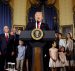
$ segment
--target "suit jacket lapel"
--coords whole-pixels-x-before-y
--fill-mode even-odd
[[[5,33],[3,36],[5,41],[6,41]],[[8,37],[8,43],[10,39],[10,33]]]
[[[42,30],[43,26],[43,23],[41,23],[40,27]]]

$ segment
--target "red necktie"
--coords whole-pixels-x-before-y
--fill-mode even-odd
[[[6,37],[6,42],[8,42],[8,35],[4,36]]]
[[[40,22],[38,22],[38,27],[40,30]]]

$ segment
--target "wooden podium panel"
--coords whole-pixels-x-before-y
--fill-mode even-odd
[[[43,66],[42,62],[43,64],[42,59],[42,51],[40,47],[35,47],[34,50],[34,57],[33,66],[33,70],[31,71],[42,71],[42,64]]]

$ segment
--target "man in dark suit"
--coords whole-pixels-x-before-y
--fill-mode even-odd
[[[12,59],[13,60],[11,61],[16,63],[17,51],[17,47],[19,43],[19,35],[15,32],[17,32],[16,28],[12,28],[10,33],[12,37],[13,35],[14,39],[14,54]]]
[[[37,11],[36,13],[35,11],[35,22],[29,22],[26,27],[26,30],[32,30],[36,28],[38,28],[42,30],[49,30],[49,28],[47,24],[46,23],[42,23],[43,17],[43,13],[41,11]],[[44,70],[45,71],[49,71],[47,70],[48,68],[48,57],[49,59],[48,47],[46,46],[47,47],[43,47],[43,60],[44,68],[43,66]],[[31,65],[31,66],[30,66],[28,67],[30,67],[29,69],[31,69],[31,67],[32,66],[31,64],[33,64],[31,63],[32,59],[31,61],[32,57],[31,59],[32,55],[32,47],[31,47],[28,45],[27,53],[26,53],[29,63],[29,65],[30,65]],[[28,70],[30,71],[31,71],[31,70]],[[39,45],[39,44],[38,43],[38,45]]]
[[[43,13],[41,11],[37,11],[35,14],[35,22],[29,22],[26,27],[26,30],[32,30],[36,28],[38,28],[44,30],[49,30],[49,28],[47,24],[46,23],[42,23],[43,17]]]
[[[6,64],[9,62],[11,62],[11,59],[14,54],[13,50],[14,52],[14,48],[13,43],[14,43],[13,36],[12,37],[9,33],[9,29],[8,26],[4,26],[4,30],[3,28],[4,32],[4,34],[1,34],[0,37],[0,71],[4,71],[5,65]]]

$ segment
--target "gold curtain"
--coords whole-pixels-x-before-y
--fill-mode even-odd
[[[55,4],[56,0],[47,0],[46,2],[46,6],[47,5]]]
[[[33,5],[39,5],[40,3],[40,1],[38,0],[29,0],[29,2]],[[47,5],[55,4],[56,0],[48,0],[44,3]]]
[[[29,2],[33,5],[38,5],[40,3],[39,0],[29,0]]]

